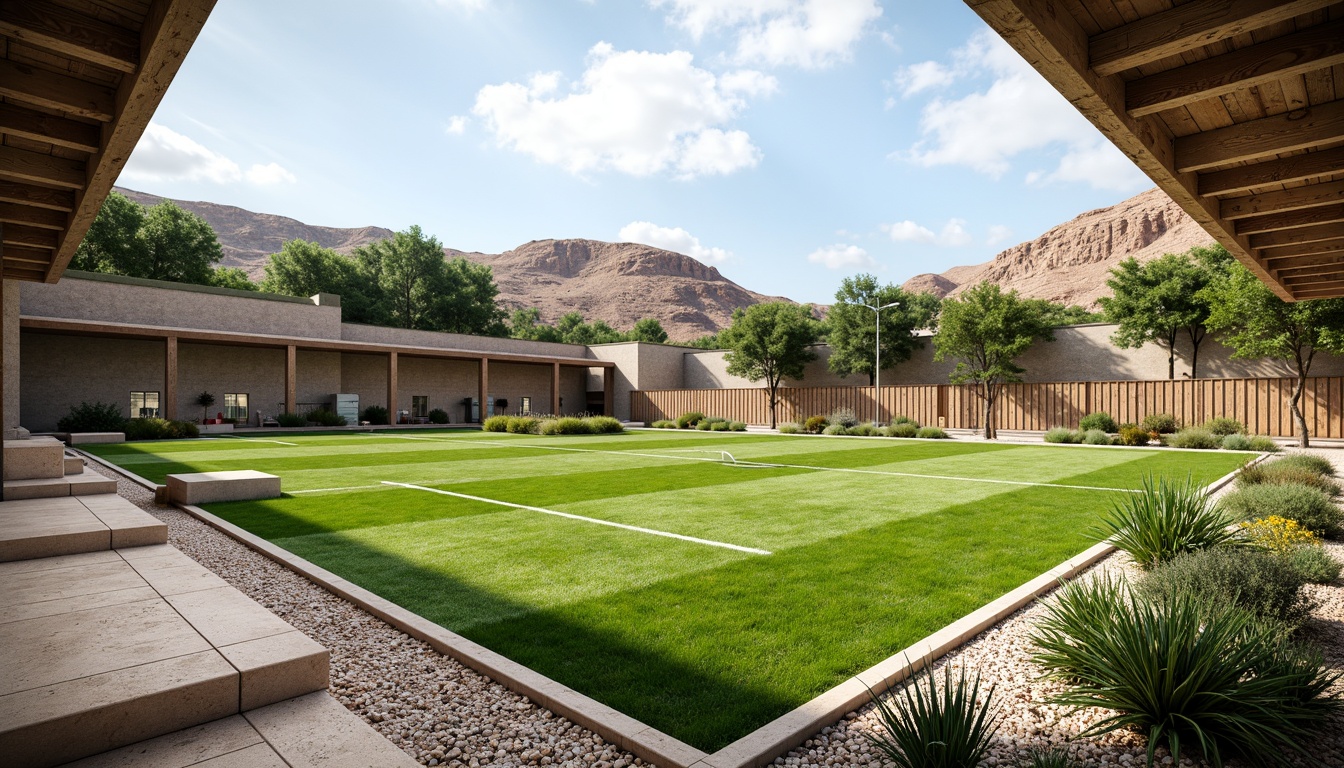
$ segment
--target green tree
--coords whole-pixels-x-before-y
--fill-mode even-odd
[[[1046,300],[1033,300],[1040,302],[1040,307],[1046,322],[1053,327],[1058,327],[1105,321],[1105,314],[1092,312],[1079,305],[1066,305]]]
[[[108,196],[72,260],[76,268],[143,278],[206,285],[213,284],[215,267],[222,259],[223,253],[214,231],[205,220],[167,200],[147,209],[115,191]]]
[[[993,420],[995,402],[1004,384],[1019,381],[1024,370],[1014,362],[1038,339],[1053,340],[1052,329],[1040,303],[1021,299],[1015,291],[1004,293],[998,285],[983,282],[954,298],[945,299],[942,303],[937,330],[934,337],[935,361],[954,360],[956,365],[949,378],[953,384],[971,384],[984,406],[984,438],[995,439],[996,429]]]
[[[819,339],[818,323],[813,319],[809,308],[786,302],[761,303],[734,312],[732,325],[718,334],[720,344],[729,350],[725,356],[728,374],[754,381],[764,381],[768,392],[771,426],[775,428],[778,390],[783,379],[802,380],[807,364],[817,358],[811,347]]]
[[[516,309],[509,323],[509,334],[511,338],[537,341],[556,342],[562,342],[561,334],[554,326],[541,322],[540,311],[536,308]]]
[[[923,330],[932,330],[936,325],[942,299],[930,292],[925,291],[917,294],[908,294],[910,302],[910,311],[915,315],[916,321],[915,328]]]
[[[95,219],[75,253],[70,264],[71,268],[85,271],[124,274],[124,265],[141,263],[144,259],[143,254],[144,244],[139,238],[139,232],[145,221],[145,208],[120,193],[113,191],[105,199]]]
[[[1290,401],[1291,411],[1299,432],[1299,446],[1309,447],[1309,433],[1301,403],[1306,383],[1315,355],[1321,351],[1344,355],[1344,299],[1327,299],[1287,302],[1279,298],[1244,266],[1234,262],[1228,264],[1222,275],[1203,290],[1203,298],[1211,308],[1206,324],[1221,342],[1233,348],[1236,358],[1272,358],[1286,361],[1297,377]]]
[[[448,332],[494,336],[507,336],[506,314],[497,304],[498,289],[493,277],[493,270],[487,265],[477,264],[461,257],[455,257],[444,262],[439,280],[439,297],[432,307],[432,329]]]
[[[598,320],[590,324],[585,322],[583,315],[578,312],[571,312],[562,316],[556,324],[556,329],[564,343],[589,345],[593,344],[610,343],[624,340],[624,335],[617,331],[604,321]]]
[[[1206,324],[1211,308],[1201,291],[1213,280],[1227,255],[1220,245],[1209,248],[1197,248],[1182,254],[1169,253],[1142,264],[1131,256],[1112,269],[1107,284],[1114,294],[1099,301],[1108,320],[1119,325],[1112,337],[1113,343],[1123,348],[1136,348],[1151,342],[1165,347],[1168,352],[1169,378],[1173,380],[1177,341],[1183,333],[1191,343],[1191,377],[1196,379],[1199,347],[1206,335]]]
[[[376,287],[361,276],[359,266],[355,260],[312,242],[296,239],[284,243],[280,252],[271,255],[264,269],[264,276],[260,285],[261,291],[307,298],[319,293],[329,293],[341,296],[342,317],[345,321],[359,323],[377,323],[381,314],[377,306],[379,298]]]
[[[254,283],[243,269],[234,267],[218,267],[213,270],[210,280],[210,285],[237,290],[259,291],[258,285]]]
[[[667,343],[669,337],[666,331],[656,318],[642,318],[636,322],[632,329],[627,335],[628,340],[662,344]]]
[[[912,305],[911,296],[895,285],[880,286],[873,275],[862,274],[844,279],[835,296],[835,302],[827,313],[826,322],[829,327],[828,342],[832,351],[827,365],[831,371],[842,377],[854,374],[866,375],[871,386],[875,378],[877,319],[871,307],[880,307],[894,302],[899,304],[881,311],[881,368],[885,370],[910,358],[914,351],[924,343],[912,334],[921,319],[920,309]]]
[[[444,256],[442,246],[436,238],[426,236],[417,225],[396,233],[394,237],[359,247],[355,251],[362,278],[368,279],[380,294],[380,320],[396,327],[411,329],[430,329],[433,324],[432,318],[440,298],[438,292],[444,285]]]

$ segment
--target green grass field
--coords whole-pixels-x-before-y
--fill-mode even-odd
[[[168,473],[247,468],[279,474],[287,494],[279,500],[209,505],[209,510],[372,591],[699,748],[715,750],[1091,546],[1089,531],[1098,513],[1151,472],[1210,481],[1240,466],[1247,454],[742,434],[642,432],[596,437],[551,437],[420,431],[404,433],[276,436],[96,446],[87,449],[157,483]]]

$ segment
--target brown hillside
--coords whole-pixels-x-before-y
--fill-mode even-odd
[[[906,289],[931,291],[941,296],[954,295],[965,288],[987,280],[1027,296],[1095,308],[1097,299],[1110,293],[1105,283],[1110,269],[1131,255],[1142,262],[1169,252],[1180,252],[1212,242],[1212,238],[1160,189],[1154,188],[1113,206],[1086,212],[1038,237],[1005,250],[990,261],[979,265],[956,267],[940,275],[922,273],[905,282]]]

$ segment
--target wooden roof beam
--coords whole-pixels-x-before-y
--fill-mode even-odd
[[[1344,64],[1344,21],[1336,21],[1131,81],[1126,87],[1126,104],[1131,116],[1149,115],[1287,77]]]
[[[0,94],[11,99],[104,122],[110,122],[114,116],[115,95],[112,89],[72,77],[5,59],[0,59]]]
[[[1258,249],[1270,248],[1344,238],[1344,222],[1340,222],[1286,230],[1254,235],[1249,238],[1251,246]]]
[[[80,189],[85,183],[85,163],[78,161],[6,146],[0,146],[0,175],[24,181],[33,181],[71,189]]]
[[[30,140],[44,142],[63,147],[89,153],[97,152],[100,136],[100,128],[96,125],[78,122],[70,119],[28,109],[10,103],[0,103],[0,134],[13,135]]]
[[[1344,253],[1344,238],[1284,247],[1261,251],[1261,258],[1272,269],[1283,260],[1295,257],[1335,253]]]
[[[0,202],[15,203],[29,207],[66,212],[74,210],[74,193],[70,191],[0,179]]]
[[[40,265],[44,269],[49,265],[52,255],[52,251],[23,247],[5,247],[3,255],[4,260]]]
[[[0,231],[0,238],[7,250],[9,246],[24,246],[45,249],[56,249],[60,233],[49,230],[27,226],[6,223]]]
[[[1291,19],[1329,6],[1339,0],[1193,0],[1174,8],[1142,18],[1092,37],[1087,46],[1089,67],[1099,75],[1108,76],[1170,56],[1193,50],[1218,41]]]
[[[1199,192],[1202,196],[1247,192],[1259,187],[1294,182],[1322,176],[1344,173],[1344,146],[1343,146],[1222,170],[1199,174]]]
[[[63,230],[67,222],[67,215],[59,211],[32,207],[5,202],[0,202],[0,223],[25,225],[44,229]]]
[[[1344,270],[1344,258],[1333,261],[1327,260],[1325,263],[1300,267],[1276,269],[1275,274],[1282,279],[1307,276],[1316,276],[1326,274],[1331,274],[1338,271]]]
[[[1326,206],[1338,203],[1344,203],[1344,180],[1306,186],[1242,197],[1222,199],[1219,204],[1222,217],[1229,220],[1241,219],[1264,213],[1281,212]]]
[[[1332,298],[1339,298],[1342,292],[1339,288],[1332,288],[1325,290],[1304,290],[1299,292],[1295,292],[1294,296],[1296,300],[1329,299]]]
[[[126,73],[134,72],[139,60],[138,52],[139,42],[137,35],[127,30],[48,2],[36,2],[32,0],[7,0],[0,8],[0,33],[67,56]]]
[[[1272,268],[1276,273],[1281,273],[1285,270],[1293,270],[1306,267],[1332,267],[1336,268],[1344,266],[1344,251],[1335,251],[1337,252],[1297,256],[1289,258],[1276,259],[1272,264]]]
[[[1335,272],[1313,276],[1295,277],[1284,278],[1284,283],[1292,288],[1303,286],[1326,284],[1344,281],[1344,268],[1335,271]]]
[[[1337,100],[1281,114],[1189,135],[1176,139],[1176,167],[1179,172],[1200,171],[1237,162],[1261,159],[1281,153],[1316,147],[1325,143],[1344,140],[1344,100]]]
[[[99,209],[173,79],[215,4],[215,0],[154,0],[143,24],[139,47],[140,59],[135,75],[124,76],[115,94],[116,121],[104,129],[102,148],[89,162],[84,187],[77,195],[76,209],[45,280],[53,283],[59,279],[97,215]]]
[[[1088,119],[1228,251],[1286,301],[1294,298],[1256,258],[1246,239],[1234,232],[1233,224],[1223,219],[1216,201],[1202,198],[1197,194],[1197,176],[1176,171],[1174,138],[1166,126],[1153,116],[1134,118],[1125,111],[1125,84],[1117,77],[1101,77],[1089,67],[1090,43],[1086,32],[1066,8],[1053,0],[966,0],[967,4],[992,27]],[[1208,5],[1204,0],[1195,0],[1175,10],[1192,5]],[[1246,0],[1225,0],[1238,7]],[[1277,4],[1259,1],[1260,6]]]
[[[1256,216],[1235,221],[1237,235],[1247,236],[1264,232],[1278,231],[1319,224],[1332,223],[1344,221],[1344,203],[1343,204],[1313,208]]]

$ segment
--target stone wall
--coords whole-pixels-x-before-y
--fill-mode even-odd
[[[20,337],[22,367],[20,373],[22,393],[20,424],[34,432],[54,431],[60,418],[68,413],[70,407],[83,401],[119,404],[124,415],[129,416],[129,392],[134,391],[158,391],[162,397],[165,387],[165,345],[163,341],[94,338],[25,332]]]
[[[225,393],[248,394],[248,421],[255,425],[254,412],[272,416],[280,412],[285,396],[285,350],[274,349],[178,343],[178,390],[177,419],[198,421],[202,415],[202,408],[194,402],[201,392],[214,394],[215,402],[205,413],[209,418],[225,412]],[[158,364],[161,371],[164,363],[161,359]]]
[[[385,327],[350,323],[343,323],[341,327],[341,338],[348,341],[476,351],[578,358],[591,357],[586,346],[580,345],[532,341],[504,338]]]

